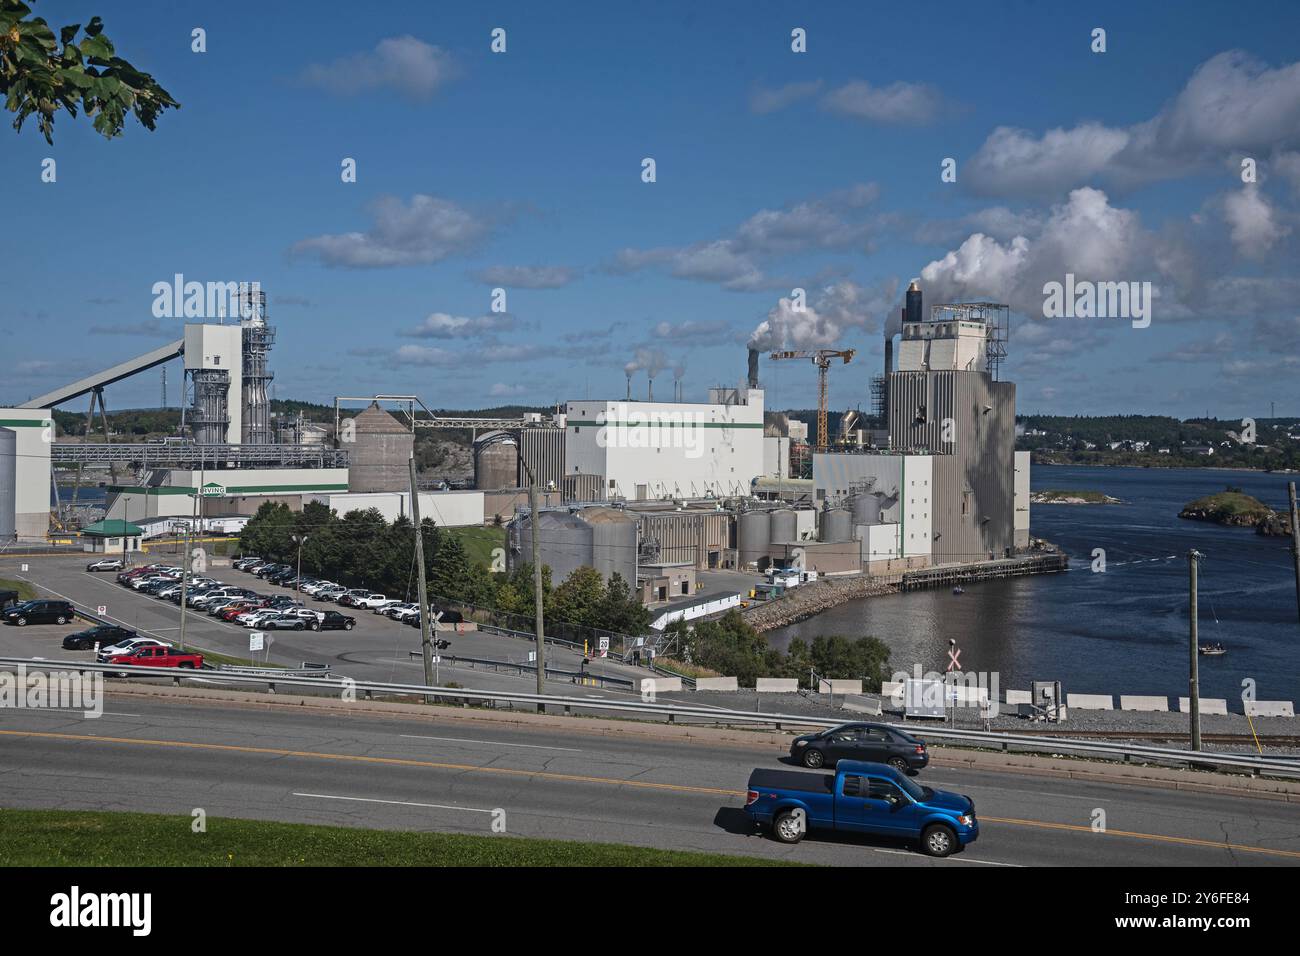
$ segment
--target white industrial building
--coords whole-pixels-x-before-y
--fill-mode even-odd
[[[584,400],[568,402],[565,432],[565,474],[602,476],[606,499],[648,500],[670,498],[731,497],[749,495],[753,479],[764,475],[763,391],[752,388],[712,388],[707,403]]]
[[[918,454],[845,453],[816,453],[813,457],[814,500],[824,509],[842,509],[850,514],[854,537],[860,541],[863,565],[885,571],[890,561],[901,561],[909,567],[927,565],[931,559],[933,535],[934,456]]]
[[[431,520],[440,527],[481,526],[484,522],[484,492],[471,490],[425,491],[418,494],[421,520]],[[341,516],[353,511],[376,510],[390,523],[403,516],[410,519],[410,492],[374,492],[370,493],[334,493],[313,495],[306,500],[323,504]]]
[[[0,544],[12,540],[16,534],[21,540],[44,539],[49,526],[50,506],[51,445],[54,439],[54,424],[48,408],[0,408]]]
[[[138,522],[152,517],[185,516],[194,514],[196,491],[201,495],[203,513],[252,513],[266,500],[282,500],[297,510],[303,497],[331,491],[347,491],[349,471],[345,468],[231,468],[227,469],[163,469],[151,473],[152,482],[147,485],[119,486],[111,488],[106,517]]]

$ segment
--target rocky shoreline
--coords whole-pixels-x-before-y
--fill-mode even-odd
[[[878,582],[865,575],[858,575],[853,577],[822,579],[794,588],[781,597],[770,601],[753,604],[743,612],[746,621],[760,633],[805,620],[833,607],[860,598],[899,593],[895,585]]]

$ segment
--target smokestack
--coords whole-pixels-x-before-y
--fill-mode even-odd
[[[627,387],[626,400],[631,402],[631,385],[632,377],[629,373],[627,376]]]
[[[922,299],[922,294],[918,279],[914,279],[910,283],[906,293],[906,306],[904,314],[904,322],[919,322],[923,320]]]
[[[755,390],[758,386],[758,370],[759,354],[757,349],[753,348],[748,348],[748,387]]]
[[[884,386],[881,407],[882,420],[881,424],[884,429],[889,430],[889,377],[893,369],[893,335],[888,329],[885,333],[884,346]]]
[[[653,378],[648,378],[648,401],[653,402]]]

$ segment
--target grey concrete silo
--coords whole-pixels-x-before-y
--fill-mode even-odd
[[[391,492],[409,491],[409,461],[413,448],[414,434],[375,402],[344,425],[340,447],[349,452],[349,492]]]

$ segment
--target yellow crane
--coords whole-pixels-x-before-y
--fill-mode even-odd
[[[822,349],[818,350],[802,350],[774,351],[769,355],[770,360],[810,359],[819,369],[818,435],[817,450],[824,451],[828,448],[829,441],[827,420],[828,398],[828,371],[832,359],[840,357],[845,365],[851,362],[856,350],[852,349],[837,350],[833,349]]]

